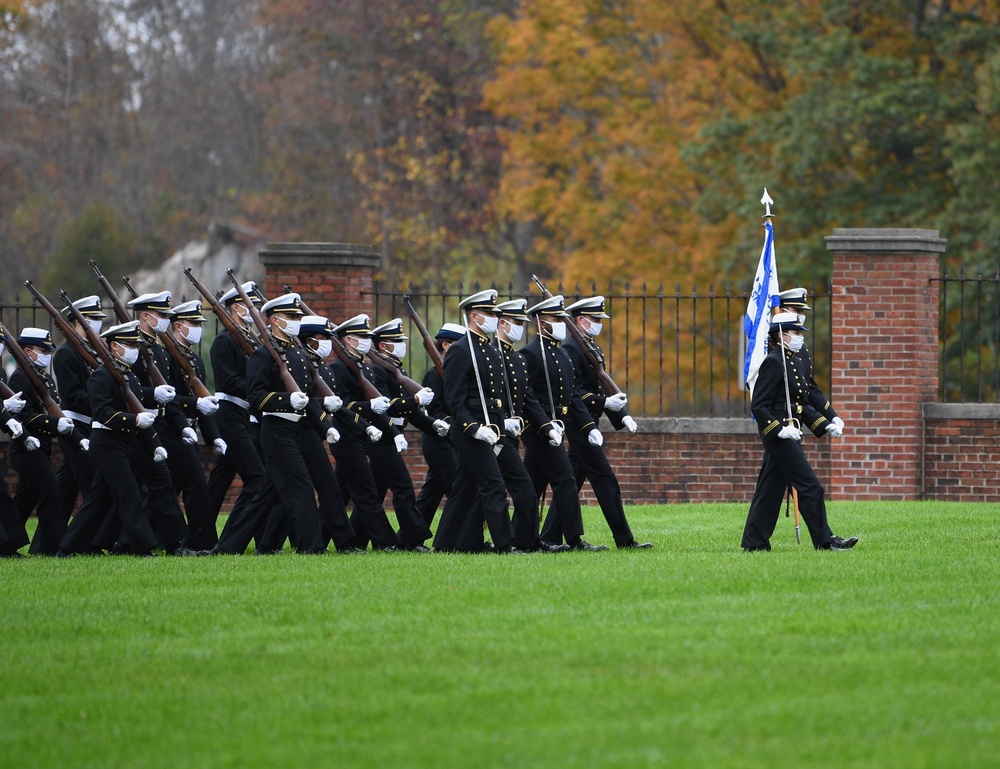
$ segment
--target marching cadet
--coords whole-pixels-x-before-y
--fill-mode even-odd
[[[831,423],[810,403],[810,387],[797,355],[804,343],[804,327],[796,313],[780,313],[771,319],[768,353],[760,366],[750,406],[765,450],[765,454],[740,545],[747,551],[770,550],[770,542],[780,511],[780,501],[789,485],[797,492],[800,510],[816,549],[846,550],[858,543],[857,537],[843,538],[833,535],[827,520],[824,489],[806,458],[801,445],[802,432],[798,424],[807,424],[817,436],[835,433],[825,427]]]
[[[25,431],[20,439],[13,441],[10,447],[10,463],[19,476],[15,498],[24,522],[36,510],[38,522],[29,550],[32,555],[55,555],[59,548],[59,542],[66,530],[70,512],[63,507],[51,462],[52,438],[73,433],[73,420],[67,417],[54,418],[47,413],[41,397],[32,386],[28,373],[19,368],[11,374],[10,386],[13,391],[23,393],[25,404],[18,417]],[[55,347],[49,330],[27,326],[21,330],[16,343],[24,350],[36,377],[43,383],[52,399],[57,403],[59,399],[55,385],[47,372]]]
[[[313,485],[303,457],[301,434],[306,427],[303,421],[313,391],[312,374],[308,358],[296,341],[302,316],[299,293],[287,293],[262,304],[261,312],[269,322],[274,348],[284,361],[298,390],[289,391],[282,379],[278,364],[264,343],[251,355],[247,364],[247,384],[251,409],[261,412],[261,446],[267,471],[278,492],[278,502],[271,515],[287,514],[296,552],[308,554],[324,552],[321,527],[313,491]],[[263,553],[277,551],[273,546],[257,549]]]
[[[453,419],[450,434],[459,459],[459,465],[452,491],[446,502],[434,541],[436,550],[451,551],[460,550],[461,534],[467,523],[485,519],[496,551],[500,553],[521,554],[525,552],[513,546],[513,531],[508,513],[505,484],[497,458],[502,448],[503,401],[502,354],[490,341],[497,328],[499,312],[496,306],[497,290],[487,288],[464,299],[458,305],[465,315],[466,334],[452,345],[444,361],[444,394],[446,406]]]
[[[7,484],[0,485],[0,558],[24,558],[19,549],[30,543],[23,520],[8,492]],[[24,408],[26,401],[20,397],[22,393],[14,393],[2,401],[2,410],[0,410],[0,424],[11,439],[11,443],[23,434],[23,427],[15,417]],[[6,477],[6,461],[0,456],[0,478]],[[7,384],[6,370],[0,365],[0,382]],[[0,359],[2,359],[6,339],[0,334]]]
[[[415,505],[418,512],[429,527],[443,498],[450,493],[458,465],[457,455],[449,437],[438,432],[422,431],[421,436],[421,451],[428,468]],[[429,366],[422,381],[422,385],[431,389],[435,394],[435,398],[427,408],[428,416],[447,423],[450,431],[451,417],[444,404],[443,391],[443,380],[435,366]],[[453,323],[444,323],[434,338],[435,347],[443,357],[454,342],[463,337],[465,332],[463,327]]]
[[[58,392],[63,413],[74,421],[74,433],[89,443],[91,419],[89,401],[86,389],[92,371],[68,339],[53,354],[52,369]],[[71,511],[75,508],[77,496],[85,496],[93,483],[94,469],[87,451],[81,450],[79,442],[60,436],[59,443],[62,450],[62,458],[55,475],[64,510]],[[73,302],[95,333],[99,335],[106,317],[99,296],[91,295]],[[85,331],[78,321],[70,320],[83,345],[89,348]],[[69,314],[69,308],[65,308],[64,314]]]
[[[653,543],[636,541],[629,526],[623,506],[620,485],[603,448],[603,437],[598,428],[600,417],[605,414],[616,430],[627,429],[630,434],[636,434],[637,424],[627,411],[627,397],[622,393],[604,396],[595,370],[575,336],[570,334],[562,346],[574,364],[574,385],[576,393],[587,407],[592,425],[587,431],[572,422],[567,432],[569,443],[569,456],[578,488],[589,480],[618,548],[637,549],[651,548]],[[602,295],[579,300],[565,308],[572,321],[581,332],[583,341],[595,358],[603,365],[604,355],[595,338],[601,333],[603,326],[602,320],[609,318],[605,311],[605,300]]]
[[[70,556],[88,552],[107,518],[118,518],[122,531],[121,538],[110,551],[116,554],[150,555],[161,546],[169,555],[186,556],[199,554],[181,544],[189,533],[164,464],[168,453],[156,437],[153,428],[158,402],[151,387],[143,387],[133,369],[139,358],[140,333],[138,320],[110,327],[100,335],[107,344],[112,363],[130,390],[147,409],[136,414],[129,410],[123,388],[105,363],[91,374],[87,387],[92,419],[91,458],[95,468],[95,481],[60,544],[59,556]],[[113,507],[91,503],[92,494],[113,501]],[[145,496],[139,482],[146,486]]]
[[[158,434],[169,454],[167,461],[175,490],[182,495],[190,533],[186,545],[195,550],[210,550],[217,542],[216,515],[211,508],[205,473],[197,448],[198,436],[195,425],[199,428],[206,444],[211,444],[219,457],[226,453],[227,445],[218,432],[213,416],[219,407],[217,398],[210,395],[197,396],[186,373],[179,362],[169,355],[161,372],[178,395],[171,401],[169,413],[180,412],[181,419],[163,419],[158,426]],[[204,382],[206,375],[204,362],[194,348],[201,340],[205,318],[201,313],[200,300],[192,300],[171,308],[168,334],[180,356],[185,359],[199,381]]]
[[[416,514],[411,481],[408,500],[405,487],[401,489],[400,505],[393,504],[400,530],[390,539],[382,524],[384,489],[379,489],[376,470],[400,485],[402,477],[410,479],[399,453],[400,447],[395,438],[400,432],[389,421],[390,398],[382,394],[370,399],[345,361],[339,357],[332,361],[331,369],[335,379],[335,389],[349,411],[358,421],[344,437],[348,439],[334,444],[331,450],[336,460],[338,479],[354,504],[351,520],[361,544],[370,539],[374,547],[384,551],[402,549],[417,552],[428,552],[424,542],[431,536],[429,526]],[[373,338],[369,315],[359,314],[336,326],[335,331],[349,357],[364,379],[374,383],[375,376],[372,365],[364,362],[363,357],[370,352]],[[366,453],[367,461],[361,463],[358,448]],[[367,440],[362,440],[362,430]]]
[[[248,359],[237,342],[227,329],[222,328],[213,341],[210,353],[219,403],[215,424],[228,449],[213,466],[208,483],[210,508],[217,517],[236,473],[241,477],[242,488],[228,516],[217,544],[213,549],[213,554],[243,554],[252,540],[260,541],[271,511],[278,499],[277,490],[265,471],[260,445],[260,414],[251,413],[246,375]],[[255,348],[260,345],[252,331],[253,320],[239,292],[234,287],[220,297],[220,303],[229,311],[234,322],[251,347]],[[255,306],[263,303],[264,298],[252,280],[241,286]]]
[[[552,503],[541,533],[542,541],[558,544],[564,539],[571,549],[595,552],[607,550],[607,545],[593,545],[582,539],[584,531],[578,488],[563,441],[567,426],[585,433],[594,427],[584,403],[575,395],[573,362],[561,345],[566,336],[566,314],[562,295],[556,295],[545,299],[526,310],[527,317],[533,319],[538,335],[520,352],[525,358],[533,394],[543,410],[542,423],[533,421],[525,426],[522,436],[525,447],[525,465],[531,475],[536,493],[540,498],[547,485],[552,489]]]

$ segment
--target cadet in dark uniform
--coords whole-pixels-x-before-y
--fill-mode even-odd
[[[569,456],[578,487],[589,481],[611,531],[617,547],[645,549],[653,547],[649,542],[640,543],[635,540],[625,514],[619,482],[603,448],[603,437],[598,428],[600,417],[605,414],[616,430],[627,429],[630,434],[636,433],[637,424],[627,411],[627,397],[622,393],[605,396],[596,371],[573,334],[569,334],[563,345],[574,364],[574,384],[576,392],[587,408],[594,425],[590,430],[576,429],[574,424],[567,432],[569,443]],[[566,311],[581,332],[591,352],[603,364],[604,354],[595,340],[602,330],[601,320],[609,317],[605,311],[605,300],[602,295],[580,300],[567,307]]]
[[[56,418],[49,415],[25,372],[18,368],[11,374],[10,389],[21,393],[26,404],[18,416],[25,432],[20,438],[10,444],[10,459],[12,467],[18,474],[18,487],[15,498],[24,522],[33,510],[37,513],[38,524],[28,553],[35,555],[55,555],[59,549],[59,543],[67,527],[70,511],[63,508],[51,462],[52,438],[61,435],[69,436],[73,431],[73,421],[67,417]],[[28,327],[21,330],[17,342],[31,361],[34,375],[42,381],[55,403],[59,400],[55,385],[47,371],[55,346],[47,329]]]
[[[390,400],[384,396],[369,398],[362,389],[362,384],[339,356],[320,372],[345,405],[337,412],[340,439],[330,449],[336,461],[336,472],[341,488],[355,505],[351,520],[357,535],[356,547],[366,548],[369,539],[374,549],[390,552],[400,548],[400,540],[387,518],[368,457],[368,447],[382,440],[384,432],[390,430],[386,414]],[[371,348],[371,330],[369,317],[364,313],[348,319],[334,328],[335,334],[344,345],[348,355],[366,378],[375,376],[362,358]]]
[[[279,367],[263,344],[252,354],[247,365],[247,381],[251,408],[261,413],[261,444],[268,474],[278,491],[279,500],[271,515],[283,514],[288,516],[295,548],[300,553],[320,553],[325,551],[312,482],[303,457],[301,432],[305,429],[305,411],[313,394],[312,372],[306,354],[296,342],[302,315],[299,294],[289,293],[266,302],[260,310],[269,321],[275,348],[284,360],[298,390],[291,392],[282,380]],[[273,549],[269,542],[262,550],[267,552]]]
[[[596,551],[608,550],[606,545],[593,545],[582,539],[584,531],[577,485],[563,441],[566,425],[585,431],[594,425],[584,404],[575,394],[573,362],[561,345],[566,336],[566,316],[563,296],[557,295],[539,302],[525,312],[534,322],[539,335],[520,351],[526,361],[532,390],[544,413],[544,423],[527,423],[521,437],[526,447],[525,465],[532,478],[536,493],[540,498],[547,485],[552,488],[552,503],[541,533],[541,541],[559,544],[563,539],[573,550]]]
[[[825,424],[831,424],[809,402],[809,384],[796,356],[803,343],[803,326],[795,313],[780,313],[771,319],[768,353],[760,367],[752,394],[751,409],[766,453],[745,526],[741,546],[747,551],[770,550],[770,541],[780,510],[780,501],[790,484],[797,492],[800,510],[816,549],[847,550],[859,541],[854,537],[844,539],[833,535],[827,521],[824,490],[805,456],[801,444],[802,430],[788,420],[789,407],[797,423],[809,425],[817,436],[828,434]]]
[[[458,465],[457,455],[449,437],[438,432],[421,432],[421,450],[428,468],[416,503],[416,510],[430,527],[442,499],[450,493]],[[443,381],[435,366],[430,366],[421,383],[435,392],[435,398],[427,409],[428,416],[447,423],[450,431],[451,417],[444,404]],[[443,357],[453,343],[465,335],[464,327],[451,323],[445,323],[435,336],[435,345]]]
[[[24,557],[18,550],[29,543],[23,520],[8,492],[7,484],[3,482],[0,486],[0,558],[20,558]],[[11,396],[3,400],[3,407],[0,411],[0,424],[10,437],[12,442],[23,434],[23,425],[14,417],[24,409],[26,401],[15,391]],[[0,456],[0,478],[6,478],[6,462]],[[7,383],[6,371],[0,365],[0,382]],[[6,339],[0,334],[0,358],[2,358]]]
[[[78,496],[86,495],[93,483],[94,469],[87,450],[81,450],[80,444],[89,445],[91,417],[86,388],[92,370],[67,339],[53,354],[52,369],[59,395],[62,412],[74,421],[74,435],[80,437],[79,441],[60,436],[59,441],[63,456],[56,473],[56,478],[63,509],[70,511],[74,509]],[[86,319],[94,333],[100,335],[105,316],[99,296],[93,295],[72,302]],[[85,331],[78,322],[71,320],[83,345],[89,349]]]
[[[503,403],[502,355],[490,338],[496,329],[499,315],[496,305],[497,291],[488,288],[460,301],[459,308],[465,315],[467,330],[465,336],[452,345],[444,362],[444,393],[446,406],[453,419],[450,434],[459,459],[459,467],[451,494],[447,500],[434,541],[436,549],[448,551],[458,550],[462,532],[467,521],[485,519],[497,553],[524,553],[512,545],[513,531],[508,513],[505,483],[496,457],[502,448]]]

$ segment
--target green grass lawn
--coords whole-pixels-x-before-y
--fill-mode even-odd
[[[738,547],[746,505],[654,505],[628,509],[634,532],[657,545],[652,551],[491,556],[390,554],[203,558],[93,558],[0,560],[0,767],[408,767],[967,767],[1000,765],[1000,506],[930,503],[832,503],[829,516],[835,533],[862,537],[851,552],[821,552],[796,544],[791,523],[782,517],[770,553],[743,554]],[[599,510],[585,510],[589,541],[611,542]]]

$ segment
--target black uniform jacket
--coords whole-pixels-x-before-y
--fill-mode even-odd
[[[503,407],[504,387],[502,373],[502,355],[487,337],[470,331],[450,347],[444,359],[444,394],[445,406],[453,418],[453,426],[472,437],[481,425],[488,424],[496,425],[502,432],[504,411]],[[472,357],[474,353],[479,375],[478,383]],[[487,409],[484,414],[483,400]]]
[[[573,361],[575,376],[575,391],[584,403],[596,423],[602,414],[606,415],[616,430],[623,429],[623,418],[628,415],[627,405],[617,412],[605,409],[606,396],[598,378],[596,369],[590,362],[575,337],[571,335],[562,345]],[[602,350],[592,338],[584,337],[595,357],[604,365],[605,358]]]
[[[806,376],[802,360],[794,353],[775,345],[767,354],[760,366],[751,401],[751,411],[763,440],[776,440],[781,428],[788,423],[788,409],[790,404],[793,418],[798,420],[802,427],[812,430],[819,438],[826,434],[825,426],[830,421],[814,407],[810,399],[810,377]],[[788,389],[788,400],[785,391],[785,375],[782,370],[787,371]]]
[[[546,416],[563,421],[567,431],[574,430],[584,435],[596,427],[596,422],[575,390],[575,369],[568,352],[556,341],[542,337],[537,337],[520,351],[526,361],[533,392]],[[537,431],[545,425],[526,425],[526,431]],[[542,344],[544,344],[544,358],[548,372],[548,378],[545,373]],[[551,415],[553,403],[556,413]],[[551,383],[551,402],[549,387]]]

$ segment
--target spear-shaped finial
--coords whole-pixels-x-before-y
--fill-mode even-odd
[[[763,195],[760,202],[765,206],[765,214],[761,217],[767,219],[773,218],[774,215],[770,212],[770,207],[774,202],[769,195],[765,186],[764,190]]]

